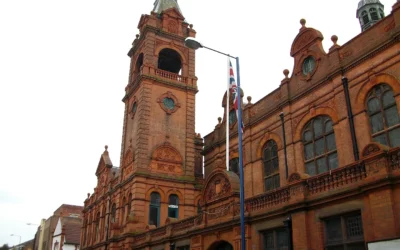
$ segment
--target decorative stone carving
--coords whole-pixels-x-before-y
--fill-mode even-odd
[[[296,172],[297,173],[292,173],[290,176],[288,181],[290,182],[288,183],[297,182],[295,181],[300,181],[301,179],[300,174]]]
[[[205,197],[206,202],[208,202],[228,196],[231,194],[231,185],[228,179],[222,174],[216,174],[208,183],[208,185],[205,192]]]
[[[378,152],[383,150],[383,145],[379,145],[378,143],[373,142],[364,147],[364,149],[362,151],[362,157],[366,157],[374,154]]]
[[[174,33],[178,33],[178,26],[176,22],[171,20],[171,21],[168,22],[168,24],[167,28],[169,32]]]
[[[167,144],[164,145],[159,147],[154,151],[154,152],[152,156],[152,161],[150,165],[150,169],[153,171],[167,173],[177,174],[181,174],[182,172],[182,158],[177,150],[171,146]]]

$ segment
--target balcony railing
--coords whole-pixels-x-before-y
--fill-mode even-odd
[[[156,75],[167,79],[176,81],[187,84],[188,80],[188,78],[171,72],[159,69],[155,69],[155,73]]]

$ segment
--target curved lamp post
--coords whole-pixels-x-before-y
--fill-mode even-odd
[[[240,80],[239,61],[239,57],[234,57],[230,55],[214,49],[205,46],[191,37],[187,37],[184,42],[186,47],[196,50],[200,48],[204,48],[226,56],[232,58],[236,59],[237,82],[238,92],[239,90],[238,98],[237,103],[238,101],[238,136],[239,144],[238,142],[239,152],[239,159],[240,181],[240,211],[241,233],[241,250],[246,250],[245,237],[244,214],[244,175],[243,171],[242,152],[242,125],[241,127],[242,119],[241,101],[240,92],[241,94],[240,87]]]

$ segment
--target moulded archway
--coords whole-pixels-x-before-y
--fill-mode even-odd
[[[364,110],[365,110],[365,101],[367,97],[368,94],[373,87],[382,83],[389,85],[392,89],[395,96],[397,96],[400,92],[400,86],[399,82],[394,76],[387,74],[379,74],[377,75],[372,75],[367,82],[364,83],[357,94],[356,100],[354,108],[353,113],[356,114]]]

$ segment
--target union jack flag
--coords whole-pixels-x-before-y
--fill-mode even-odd
[[[229,67],[230,67],[229,71],[230,73],[229,89],[232,94],[234,107],[236,114],[237,120],[239,120],[238,113],[238,105],[239,91],[236,84],[235,80],[234,73],[231,63],[229,59]],[[244,130],[244,125],[242,120],[240,122],[241,126],[242,134]]]

